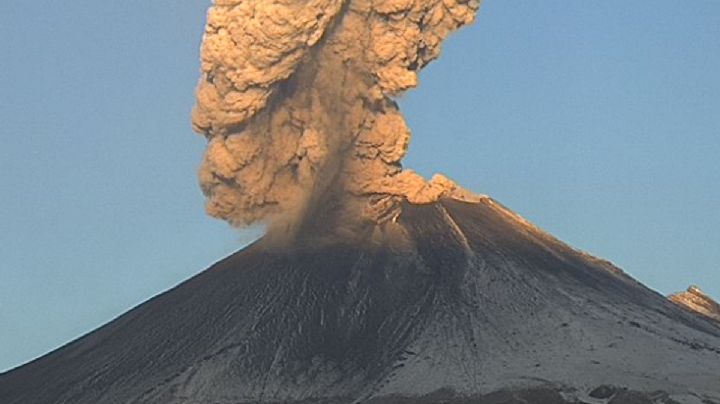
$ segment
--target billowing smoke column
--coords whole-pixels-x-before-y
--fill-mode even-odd
[[[310,218],[329,214],[377,222],[391,218],[403,199],[413,203],[429,203],[443,196],[464,197],[466,193],[445,177],[437,176],[428,182],[412,171],[403,170],[400,163],[407,150],[410,132],[392,97],[418,84],[417,71],[439,55],[441,42],[454,30],[473,21],[479,5],[479,0],[216,0],[209,13],[202,51],[202,75],[197,92],[197,105],[193,112],[193,128],[207,137],[209,143],[199,175],[209,214],[239,226],[260,222],[283,228],[305,226]]]

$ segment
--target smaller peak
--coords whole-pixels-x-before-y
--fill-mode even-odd
[[[685,309],[696,313],[720,322],[720,304],[714,300],[708,295],[702,291],[697,285],[690,285],[685,292],[676,293],[669,296],[669,300],[681,307]]]

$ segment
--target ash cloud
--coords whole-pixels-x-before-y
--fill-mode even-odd
[[[197,102],[192,118],[194,129],[208,138],[208,145],[199,174],[200,184],[207,198],[207,213],[239,227],[261,221],[270,224],[270,229],[302,226],[310,218],[330,212],[337,216],[358,217],[377,223],[392,217],[401,202],[430,203],[444,196],[467,198],[472,197],[444,176],[435,176],[430,182],[400,165],[410,141],[410,131],[393,97],[417,85],[419,70],[439,55],[442,41],[456,29],[474,21],[479,0],[216,0],[209,13],[202,49],[201,66],[202,76],[197,89]]]

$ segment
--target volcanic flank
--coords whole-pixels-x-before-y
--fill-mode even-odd
[[[97,330],[37,360],[0,375],[0,404],[124,404],[375,403],[616,404],[657,403],[720,404],[720,323],[680,307],[626,275],[614,265],[571,248],[488,197],[472,195],[441,175],[427,181],[400,166],[411,135],[392,97],[417,84],[417,71],[439,55],[441,41],[457,28],[472,21],[479,4],[473,0],[218,0],[210,11],[202,53],[202,76],[192,123],[208,139],[208,148],[199,174],[209,213],[238,226],[259,222],[270,224],[267,236],[171,290],[144,303]]]
[[[612,403],[720,403],[720,330],[715,323],[688,312],[635,281],[609,263],[578,252],[525,221],[489,198],[471,203],[446,198],[430,205],[404,204],[397,219],[378,226],[395,241],[370,246],[344,242],[288,251],[265,247],[262,240],[173,289],[141,305],[103,327],[38,360],[0,376],[0,400],[3,404],[50,403],[191,403],[195,404],[282,403],[604,403],[614,396]]]

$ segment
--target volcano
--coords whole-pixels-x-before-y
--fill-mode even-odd
[[[404,204],[399,215],[379,226],[366,242],[304,240],[303,248],[272,248],[263,239],[223,260],[193,278],[135,308],[93,332],[37,360],[0,375],[0,401],[4,404],[191,403],[195,404],[288,403],[720,403],[720,329],[717,322],[685,310],[636,281],[610,263],[574,249],[547,234],[489,197],[472,203],[447,198],[427,205]]]

